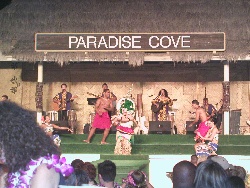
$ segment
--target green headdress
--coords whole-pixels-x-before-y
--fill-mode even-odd
[[[133,104],[130,100],[126,99],[125,98],[125,102],[121,105],[120,112],[121,113],[122,113],[122,109],[124,108],[128,109],[126,110],[130,112],[132,111],[132,114],[135,110]]]

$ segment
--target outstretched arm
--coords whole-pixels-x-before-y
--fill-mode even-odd
[[[70,128],[66,127],[61,127],[54,124],[53,123],[53,128],[61,130],[66,130],[70,132],[72,132],[72,130]]]

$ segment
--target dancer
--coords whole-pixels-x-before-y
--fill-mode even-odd
[[[132,102],[126,99],[124,100],[126,101],[122,104],[121,109],[121,114],[114,116],[111,119],[114,125],[117,125],[116,131],[117,129],[116,136],[116,144],[114,152],[114,154],[121,155],[131,155],[132,146],[131,145],[131,141],[132,135],[134,135],[133,125],[134,119],[134,110]]]
[[[209,142],[205,145],[206,144],[201,143],[197,143],[195,146],[195,148],[197,155],[200,155],[200,147],[201,149],[203,144],[204,145],[203,148],[207,148],[207,151],[208,155],[217,155],[216,152],[218,148],[219,132],[218,128],[216,126],[217,120],[214,116],[214,118],[210,118],[207,122],[207,123],[209,127],[210,128],[205,137],[201,136],[201,140],[202,139]],[[204,150],[201,152],[204,153]]]
[[[203,142],[205,141],[200,138],[206,136],[207,133],[209,129],[209,126],[207,124],[207,118],[205,110],[199,106],[199,102],[197,100],[193,100],[192,102],[192,106],[196,111],[196,117],[194,121],[188,126],[191,127],[199,121],[201,122],[198,126],[198,127],[195,131],[196,135],[194,139],[195,139],[196,142]]]
[[[72,132],[72,130],[67,127],[60,127],[54,124],[51,124],[51,120],[49,116],[47,115],[46,114],[44,121],[42,118],[42,123],[41,127],[45,132],[47,135],[51,137],[54,142],[57,146],[60,146],[61,140],[58,134],[54,134],[53,136],[53,133],[54,129],[62,130],[66,130],[70,132]]]
[[[113,109],[113,107],[111,99],[109,98],[110,94],[110,90],[108,89],[104,89],[103,96],[97,99],[97,101],[95,105],[95,110],[96,112],[91,129],[88,136],[87,140],[83,140],[83,142],[90,143],[91,139],[94,134],[96,130],[96,128],[103,129],[104,129],[104,132],[101,144],[108,144],[106,141],[106,139],[109,133],[111,125],[111,120],[109,114],[108,116],[108,111],[112,111]]]
[[[111,116],[116,114],[116,104],[117,98],[115,94],[111,91],[110,90],[110,94],[109,99],[111,99],[113,107],[113,110],[108,112],[110,117],[111,117]],[[102,86],[103,92],[105,89],[109,89],[107,83],[103,83]],[[103,96],[103,94],[100,95]]]

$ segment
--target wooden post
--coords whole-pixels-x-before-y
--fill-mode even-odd
[[[39,62],[38,65],[38,77],[36,89],[36,102],[37,118],[37,123],[40,124],[41,124],[42,113],[43,109],[43,62]]]
[[[222,83],[223,85],[223,114],[224,116],[223,121],[223,125],[224,135],[229,135],[229,131],[230,115],[230,90],[229,73],[229,63],[228,61],[224,61],[224,82]]]

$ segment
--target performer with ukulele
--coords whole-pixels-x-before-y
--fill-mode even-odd
[[[73,102],[76,97],[77,99],[77,95],[73,96],[72,95],[71,93],[67,91],[67,86],[64,82],[61,86],[62,91],[56,95],[53,99],[53,110],[59,112],[59,119],[64,120],[68,120],[67,113],[68,110],[71,110],[71,102]],[[61,119],[60,117],[61,115]]]
[[[211,104],[208,103],[208,99],[206,93],[206,86],[205,89],[205,97],[203,99],[203,104],[202,109],[203,107],[205,111],[207,116],[207,119],[214,117],[218,118],[217,117],[217,111],[215,107]]]
[[[207,115],[208,119],[212,117],[216,117],[217,111],[213,105],[208,103],[208,98],[205,97],[203,100],[203,106],[202,107],[204,108]]]
[[[168,118],[168,113],[169,107],[173,105],[173,100],[172,100],[168,97],[168,93],[165,89],[161,89],[159,92],[158,96],[154,99],[152,101],[151,109],[154,113],[156,121],[166,121]]]

